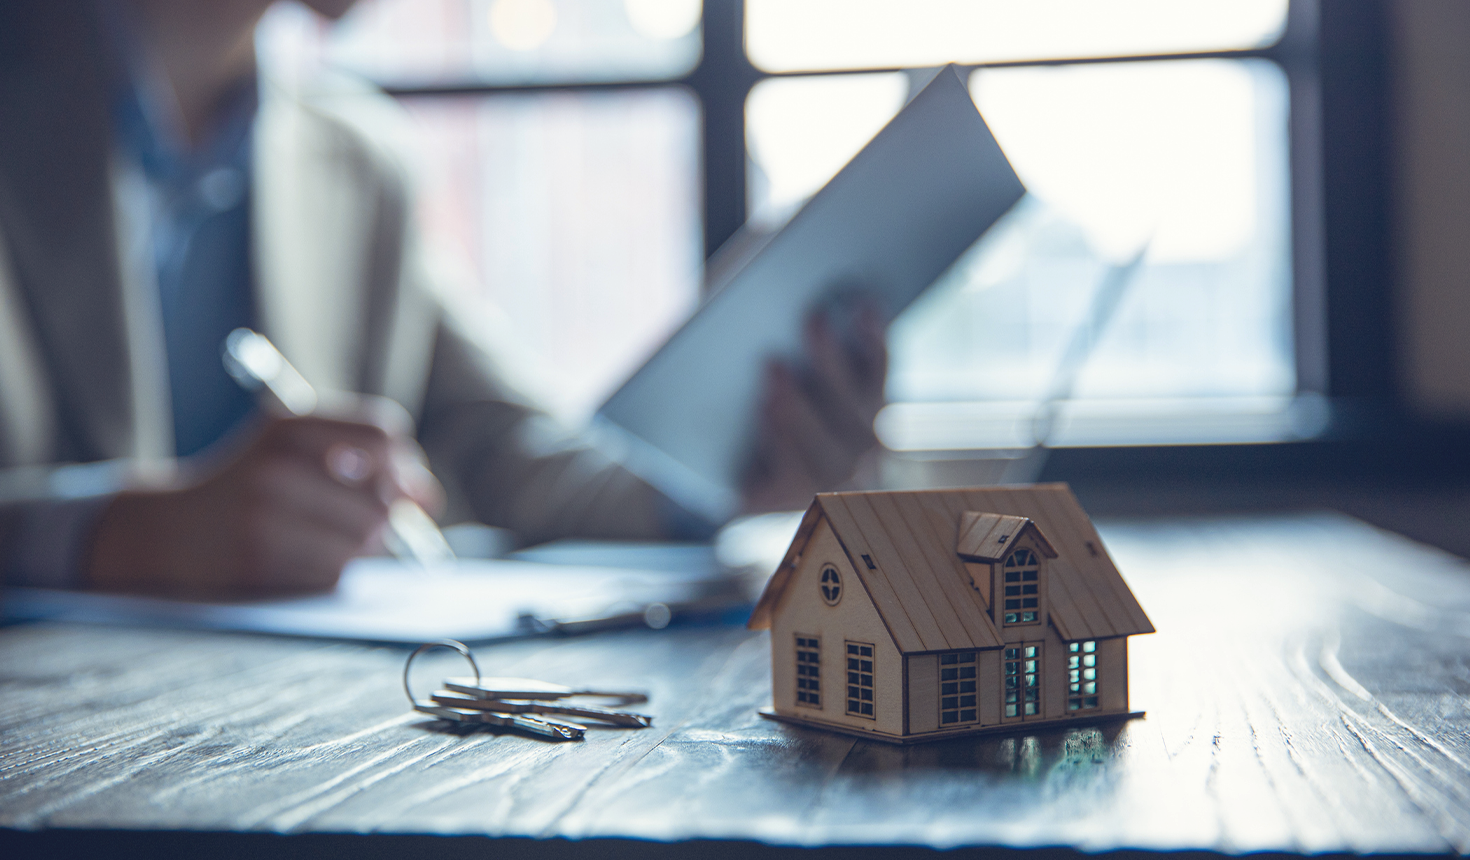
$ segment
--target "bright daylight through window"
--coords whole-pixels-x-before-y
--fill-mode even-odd
[[[435,259],[451,282],[467,285],[484,304],[477,310],[500,342],[508,341],[532,360],[520,378],[533,380],[544,403],[570,421],[582,420],[678,326],[698,302],[700,257],[699,103],[685,88],[662,84],[645,88],[499,93],[497,87],[551,82],[656,81],[686,73],[699,60],[699,0],[363,0],[338,25],[328,26],[294,3],[275,6],[258,35],[264,64],[275,74],[306,76],[324,62],[394,86],[415,125],[422,214]],[[444,94],[434,87],[468,84],[462,93]]]
[[[889,406],[879,418],[880,438],[899,451],[1023,447],[1035,442],[1033,418],[1106,275],[1142,252],[1114,315],[1092,333],[1094,344],[1048,441],[1056,445],[1271,441],[1311,434],[1315,415],[1297,395],[1293,329],[1293,239],[1287,75],[1260,51],[1278,41],[1287,23],[1287,0],[921,0],[745,0],[744,48],[758,78],[745,103],[748,210],[757,223],[780,224],[890,119],[937,64],[961,62],[976,102],[1030,194],[892,327]],[[457,269],[543,370],[545,394],[563,416],[582,419],[695,307],[699,293],[701,185],[701,89],[677,83],[702,62],[703,18],[729,6],[692,0],[366,0],[339,25],[327,29],[299,7],[278,7],[260,32],[266,65],[285,75],[303,65],[332,63],[394,87],[421,132],[423,216],[447,266]]]
[[[836,3],[825,0],[749,0],[748,46],[757,64],[777,72],[1220,51],[1219,58],[980,68],[969,78],[976,103],[1029,191],[1028,197],[897,323],[892,332],[891,405],[880,418],[880,435],[891,448],[921,450],[1030,446],[1038,402],[1051,389],[1063,351],[1087,318],[1094,292],[1112,267],[1144,253],[1112,319],[1100,330],[1050,443],[1063,445],[1276,440],[1314,431],[1293,396],[1296,390],[1292,328],[1292,246],[1287,81],[1281,68],[1268,60],[1228,55],[1269,44],[1280,36],[1286,20],[1285,2],[1176,4],[1164,2],[1005,2]],[[899,72],[772,78],[757,85],[748,104],[754,217],[778,223],[820,186],[898,110],[921,75]],[[836,37],[817,39],[827,21]]]

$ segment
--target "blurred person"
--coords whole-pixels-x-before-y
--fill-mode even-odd
[[[349,559],[378,549],[390,502],[407,496],[453,520],[472,519],[511,530],[527,544],[552,538],[701,538],[715,529],[556,424],[521,394],[480,327],[468,326],[430,276],[415,231],[406,172],[388,142],[397,118],[387,97],[356,80],[332,74],[305,86],[285,85],[257,73],[252,32],[271,0],[23,0],[0,9],[0,581],[20,585],[215,594],[330,588]],[[876,446],[871,423],[881,403],[886,364],[881,323],[870,312],[852,333],[834,332],[821,317],[810,321],[803,370],[772,362],[744,491],[746,511],[803,507],[814,491],[841,485]],[[264,416],[220,366],[220,341],[241,324],[262,329],[318,389],[346,393],[311,417]],[[342,16],[354,0],[305,0],[328,19]]]

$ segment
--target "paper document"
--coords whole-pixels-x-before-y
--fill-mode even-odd
[[[751,447],[764,364],[771,356],[800,361],[804,320],[817,308],[853,290],[870,294],[890,319],[904,309],[1021,197],[1025,190],[974,105],[954,67],[946,67],[774,236],[732,269],[697,313],[599,410],[599,423],[628,446],[628,464],[690,507],[721,521],[735,511],[739,474]]]
[[[445,638],[475,641],[639,623],[653,607],[667,623],[669,612],[749,605],[747,584],[705,571],[640,570],[584,565],[545,564],[522,561],[460,561],[427,571],[386,557],[352,561],[334,592],[301,597],[233,602],[208,602],[36,589],[7,589],[2,610],[9,620],[37,619],[228,630],[399,643],[416,643]]]

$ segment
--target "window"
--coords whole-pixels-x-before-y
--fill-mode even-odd
[[[362,0],[337,26],[327,24],[298,5],[281,3],[271,10],[262,53],[276,65],[324,62],[400,88],[465,85],[584,84],[603,81],[649,82],[676,78],[691,71],[700,58],[701,0]]]
[[[700,55],[700,0],[362,0],[339,24],[329,26],[299,6],[279,2],[269,11],[258,36],[263,67],[288,80],[322,64],[345,68],[392,87],[414,128],[411,156],[419,198],[417,208],[436,270],[465,283],[488,340],[521,357],[538,401],[570,424],[580,424],[688,315],[699,302],[701,251],[701,100],[695,92],[671,82],[695,67]],[[626,89],[603,86],[612,81],[628,82]]]
[[[835,566],[828,564],[822,568],[820,576],[820,592],[825,603],[830,606],[835,606],[841,600],[842,587],[839,573]]]
[[[1041,689],[1040,684],[1041,646],[1037,644],[1027,644],[1017,647],[1004,648],[1003,694],[1004,716],[1009,718],[1038,716],[1041,712]]]
[[[818,638],[798,634],[795,639],[796,647],[796,698],[798,705],[821,709],[820,686],[820,642]]]
[[[847,666],[847,700],[846,713],[874,719],[873,654],[872,644],[846,642]]]
[[[890,402],[877,426],[885,445],[900,452],[1025,448],[1036,442],[1038,403],[1051,390],[1068,343],[1089,329],[1094,345],[1046,440],[1056,446],[1285,440],[1314,435],[1326,421],[1319,398],[1299,398],[1292,312],[1294,236],[1312,237],[1313,226],[1295,227],[1292,197],[1291,102],[1286,66],[1313,37],[1309,32],[1282,39],[1288,25],[1288,0],[1202,0],[1181,5],[1140,0],[963,0],[847,2],[840,0],[747,0],[747,53],[761,71],[782,73],[756,83],[746,104],[751,217],[778,223],[827,180],[899,110],[929,70],[948,61],[964,64],[973,97],[1029,192],[1026,199],[891,328]],[[1111,271],[1142,247],[1147,249],[1109,323],[1091,326],[1088,308]]]
[[[1315,360],[1315,343],[1298,349],[1292,315],[1295,271],[1317,271],[1315,202],[1292,202],[1293,171],[1314,158],[1309,147],[1293,160],[1287,124],[1307,142],[1317,139],[1310,110],[1293,118],[1286,71],[1314,68],[1313,13],[1288,17],[1288,0],[932,0],[742,0],[365,0],[333,26],[296,4],[274,3],[256,39],[263,68],[288,81],[331,65],[364,75],[399,97],[423,130],[421,214],[442,261],[477,278],[482,296],[542,371],[538,394],[564,418],[580,420],[698,305],[701,261],[748,219],[780,221],[828,179],[901,107],[930,68],[954,61],[1031,194],[890,329],[890,400],[876,427],[886,446],[901,451],[1029,447],[1038,403],[1109,267],[1147,238],[1149,251],[1067,400],[1058,405],[1054,445],[1266,441],[1314,435],[1327,417],[1320,399],[1297,396],[1297,352]]]
[[[976,63],[1246,49],[1270,45],[1280,37],[1286,21],[1286,0],[1193,0],[1185,5],[1159,0],[1040,0],[928,0],[924,2],[852,2],[848,0],[745,0],[747,12],[746,38],[749,54],[758,67],[771,72],[815,71],[825,69],[932,67],[949,62]]]
[[[1098,708],[1096,664],[1096,641],[1090,641],[1068,643],[1068,662],[1069,682],[1068,711],[1074,711]]]
[[[976,722],[977,718],[977,666],[976,651],[940,654],[940,718],[941,726]]]
[[[1004,562],[1003,575],[1003,623],[1007,625],[1016,624],[1033,624],[1039,622],[1040,582],[1040,568],[1038,556],[1030,549],[1022,548],[1011,553]]]

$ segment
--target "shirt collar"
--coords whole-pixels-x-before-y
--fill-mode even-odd
[[[247,169],[250,137],[259,103],[258,74],[245,79],[228,95],[218,123],[200,148],[189,147],[181,114],[172,86],[144,41],[132,8],[123,0],[96,0],[104,31],[108,33],[114,68],[113,113],[117,143],[136,159],[150,181],[171,184],[189,182],[218,167],[229,166]]]

